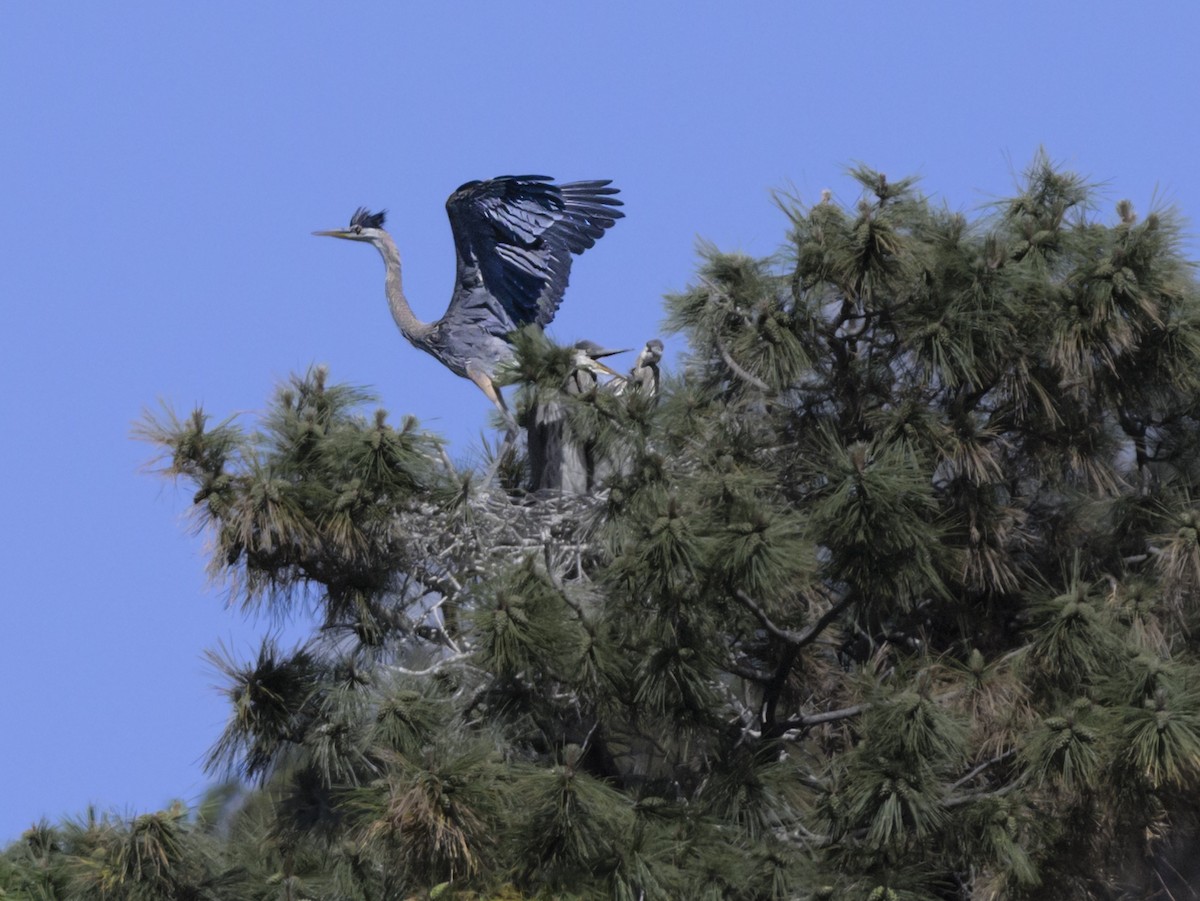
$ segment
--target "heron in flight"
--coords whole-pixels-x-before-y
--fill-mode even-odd
[[[452,371],[473,381],[502,412],[514,436],[515,423],[494,380],[497,365],[511,357],[510,333],[529,323],[546,326],[554,317],[567,286],[573,256],[588,250],[623,214],[610,180],[596,180],[557,184],[544,175],[503,176],[485,181],[469,181],[449,196],[446,206],[453,234],[457,261],[456,280],[450,303],[440,320],[425,323],[415,316],[403,291],[400,254],[391,236],[384,229],[385,213],[358,208],[346,229],[319,231],[313,234],[373,244],[382,256],[386,270],[386,293],[391,313],[402,334],[411,344],[435,357]]]

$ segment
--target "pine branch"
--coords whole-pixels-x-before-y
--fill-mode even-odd
[[[462,652],[440,659],[430,666],[421,670],[411,670],[397,664],[387,664],[386,668],[393,672],[407,676],[422,677],[438,673],[452,665],[462,663],[470,658],[470,652]],[[479,668],[467,664],[469,668],[482,672]]]
[[[1002,797],[1019,788],[1020,782],[1016,781],[1005,785],[993,790],[970,794],[947,797],[941,802],[943,807],[948,808],[956,807],[982,800]]]
[[[871,703],[864,703],[821,713],[800,716],[779,724],[778,728],[780,735],[793,730],[802,730],[829,722],[852,718],[859,715],[871,707]],[[942,704],[958,696],[962,689],[954,689],[932,697],[932,701]]]
[[[812,624],[798,631],[783,628],[774,623],[763,609],[741,589],[735,589],[734,594],[735,598],[754,615],[768,632],[795,648],[801,648],[815,641],[834,619],[847,609],[853,602],[852,596],[848,595],[833,605]]]
[[[769,633],[791,645],[798,645],[802,633],[780,627],[774,623],[762,608],[741,589],[735,589],[734,594],[735,598],[755,616]]]
[[[1010,758],[1018,752],[1013,748],[980,763],[959,779],[950,786],[951,791],[958,789],[976,776],[993,766]]]
[[[865,704],[861,704],[817,714],[805,715],[781,723],[779,727],[782,734],[793,730],[807,729],[817,725],[851,718],[859,715],[871,705]]]
[[[749,681],[760,683],[767,683],[773,678],[771,674],[753,669],[731,661],[724,663],[723,669],[727,672]]]
[[[546,540],[543,544],[543,559],[546,569],[547,577],[559,593],[564,602],[575,614],[582,628],[594,639],[596,635],[595,627],[580,605],[570,597],[565,584],[553,565],[550,540]]]
[[[772,394],[772,389],[764,382],[745,370],[734,361],[719,336],[715,336],[715,342],[718,350],[723,360],[733,373],[740,378],[765,393]]]

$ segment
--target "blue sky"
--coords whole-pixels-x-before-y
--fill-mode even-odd
[[[813,202],[826,187],[845,202],[858,196],[843,171],[858,160],[894,176],[919,175],[925,191],[970,214],[1005,194],[1040,145],[1055,159],[1103,184],[1103,212],[1126,196],[1144,213],[1154,200],[1200,216],[1200,127],[1196,123],[1200,8],[1194,4],[886,2],[619,3],[0,4],[0,470],[6,478],[0,609],[0,844],[39,818],[79,813],[89,804],[131,814],[198,797],[207,783],[199,763],[227,714],[202,651],[222,641],[246,655],[271,622],[243,618],[204,577],[204,539],[187,530],[188,493],[142,471],[151,449],[130,439],[130,424],[161,397],[184,412],[201,402],[217,417],[260,410],[279,380],[320,361],[336,380],[372,386],[394,418],[409,412],[449,439],[454,457],[470,457],[490,410],[480,391],[402,343],[386,311],[379,258],[368,248],[311,238],[311,230],[343,226],[356,206],[388,207],[416,313],[436,319],[450,295],[454,256],[443,201],[464,180],[512,172],[616,180],[628,215],[578,263],[552,335],[633,347],[660,333],[661,295],[685,287],[695,267],[697,238],[760,255],[777,249],[786,226],[770,195],[781,188]]]

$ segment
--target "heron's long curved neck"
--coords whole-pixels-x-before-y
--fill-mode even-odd
[[[386,293],[389,306],[394,319],[401,332],[410,342],[419,343],[432,328],[432,324],[423,322],[414,315],[403,290],[401,261],[399,251],[390,236],[385,233],[380,236],[377,246],[386,266]]]

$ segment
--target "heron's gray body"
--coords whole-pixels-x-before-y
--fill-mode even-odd
[[[449,324],[441,320],[434,322],[422,341],[413,343],[418,348],[430,354],[457,375],[470,378],[469,369],[481,372],[493,379],[498,366],[512,356],[512,348],[506,336],[518,327],[514,324],[505,326],[504,320],[487,314],[486,291],[481,288],[473,289],[485,297],[467,298],[471,309],[478,310],[481,315],[474,317],[465,314]]]

